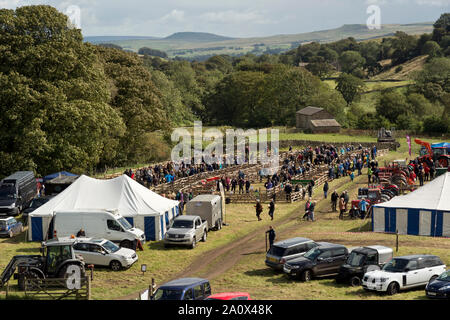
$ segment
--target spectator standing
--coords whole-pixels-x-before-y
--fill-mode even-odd
[[[271,201],[268,206],[269,207],[269,211],[268,213],[271,218],[271,220],[273,220],[274,212],[275,208],[274,199],[271,199]]]
[[[331,197],[332,207],[332,211],[335,212],[337,211],[337,202],[339,198],[339,196],[336,190],[332,193]]]
[[[360,214],[361,219],[364,219],[366,215],[367,211],[368,202],[363,198],[360,202],[359,204]]]
[[[324,194],[324,198],[327,199],[327,196],[329,188],[328,181],[325,181],[325,183],[323,189]]]
[[[314,215],[314,211],[316,204],[315,200],[314,202],[313,200],[310,204],[309,209],[308,221],[310,218],[312,222],[315,222]]]
[[[261,221],[262,219],[260,217],[261,212],[262,214],[263,208],[261,204],[259,199],[258,199],[255,206],[256,210],[256,215],[258,219],[258,221]]]
[[[339,219],[343,219],[343,218],[345,211],[345,200],[343,196],[342,195],[339,199],[339,206],[340,212]]]
[[[273,244],[276,237],[276,234],[272,226],[269,226],[269,230],[265,232],[267,233],[265,234],[268,234],[269,242],[269,249],[271,248]]]

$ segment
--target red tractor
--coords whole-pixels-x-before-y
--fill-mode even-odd
[[[391,185],[400,186],[404,188],[410,185],[414,185],[414,181],[410,178],[410,174],[408,169],[406,165],[406,161],[402,160],[396,160],[390,164],[386,167],[380,167],[378,175],[380,180],[379,182],[384,185]]]
[[[422,163],[428,159],[432,159],[435,163],[437,168],[438,167],[448,168],[450,164],[450,143],[442,143],[434,144],[430,145],[430,143],[422,141],[418,139],[413,140],[418,144],[422,146],[419,159]]]
[[[370,212],[370,208],[375,204],[386,202],[390,200],[399,194],[399,188],[395,185],[388,185],[384,187],[382,186],[372,186],[369,188],[358,188],[358,199],[352,201],[350,210],[349,215],[354,218],[360,215],[359,205],[362,199],[365,199],[368,203],[367,212]]]

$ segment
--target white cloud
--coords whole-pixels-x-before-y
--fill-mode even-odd
[[[183,11],[175,9],[169,13],[165,15],[159,19],[157,20],[162,22],[173,21],[180,22],[184,21],[185,14],[184,11]]]
[[[231,10],[216,12],[208,12],[201,15],[200,17],[203,21],[211,23],[228,23],[232,24],[237,23],[243,23],[266,24],[272,22],[262,14],[257,12],[238,12]]]

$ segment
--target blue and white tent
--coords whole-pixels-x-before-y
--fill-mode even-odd
[[[372,230],[375,232],[383,232],[394,233],[398,230],[399,234],[403,234],[427,236],[450,237],[450,172],[440,176],[427,184],[412,192],[406,195],[398,196],[387,202],[378,204],[373,207],[372,222]]]
[[[29,228],[27,237],[31,241],[45,241],[54,214],[59,211],[90,210],[114,210],[127,219],[130,224],[144,231],[147,240],[162,240],[170,223],[179,213],[179,202],[165,198],[146,188],[126,175],[108,180],[99,180],[83,175],[72,184],[59,194],[46,203],[29,214],[28,221]]]

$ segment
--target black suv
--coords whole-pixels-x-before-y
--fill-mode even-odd
[[[299,278],[303,281],[310,281],[313,277],[326,276],[338,273],[341,265],[343,265],[347,259],[348,255],[348,249],[342,245],[323,242],[318,242],[319,246],[315,247],[299,258],[285,263],[283,270],[290,278]]]

